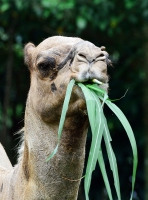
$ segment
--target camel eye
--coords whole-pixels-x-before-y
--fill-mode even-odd
[[[48,63],[41,63],[39,64],[38,65],[38,69],[41,70],[45,70],[43,71],[48,70],[49,66],[48,67]]]
[[[53,77],[54,74],[55,76],[56,70],[56,61],[53,57],[49,57],[47,58],[43,61],[39,63],[38,62],[37,68],[39,71],[42,78],[46,77],[50,76],[48,77]]]
[[[37,66],[40,71],[46,71],[51,70],[55,68],[56,62],[54,58],[50,57],[49,58],[38,64],[38,66]]]

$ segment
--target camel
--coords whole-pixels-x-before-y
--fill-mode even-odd
[[[27,44],[24,49],[24,57],[25,63],[29,68],[31,80],[30,87],[26,104],[24,124],[22,138],[22,142],[20,146],[18,159],[17,163],[13,168],[5,152],[4,148],[0,144],[0,200],[77,200],[79,185],[82,177],[85,155],[85,147],[87,134],[87,130],[89,125],[86,106],[84,96],[80,88],[76,85],[74,85],[63,129],[59,147],[57,153],[46,163],[47,157],[53,152],[58,142],[57,134],[62,107],[65,96],[67,86],[71,79],[74,79],[78,82],[84,82],[96,79],[104,83],[102,87],[107,91],[108,87],[108,83],[107,66],[110,62],[108,55],[104,47],[98,47],[90,42],[77,38],[58,36],[54,36],[46,39],[37,46],[31,43]]]

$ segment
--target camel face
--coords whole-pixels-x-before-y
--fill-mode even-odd
[[[98,80],[103,82],[103,83],[107,84],[108,80],[107,71],[107,63],[106,61],[107,57],[107,53],[103,51],[102,50],[91,43],[86,41],[85,41],[78,43],[76,49],[74,53],[73,62],[71,65],[72,76],[76,81],[81,82],[85,82],[93,80],[94,78]]]
[[[73,38],[56,36],[46,39],[36,47],[33,43],[28,43],[25,47],[24,51],[25,57],[25,61],[30,71],[31,79],[31,83],[26,105],[25,114],[22,143],[20,149],[19,157],[17,165],[13,168],[5,154],[3,147],[0,144],[0,153],[1,157],[0,170],[0,185],[1,189],[0,196],[0,200],[25,200],[35,200],[39,199],[50,200],[65,199],[76,200],[79,186],[83,171],[85,155],[85,148],[88,125],[88,119],[85,101],[82,91],[77,85],[74,86],[64,124],[58,150],[55,156],[49,162],[45,162],[46,158],[54,151],[58,143],[58,133],[60,117],[67,86],[71,79],[74,79],[78,82],[84,82],[96,79],[104,83],[102,87],[107,90],[108,85],[107,64],[110,64],[107,52],[105,52],[103,47],[99,48],[91,43],[78,38]]]
[[[36,47],[31,43],[27,44],[25,48],[25,61],[29,68],[31,73],[31,85],[29,94],[29,98],[34,108],[43,120],[47,122],[52,121],[56,121],[60,116],[61,111],[62,107],[62,103],[64,100],[66,89],[68,84],[71,79],[74,79],[78,82],[83,82],[90,81],[95,78],[96,79],[103,82],[104,88],[106,91],[108,86],[107,65],[109,61],[107,52],[91,43],[83,40],[79,38],[71,38],[58,36],[54,36],[45,40]],[[86,113],[86,110],[84,98],[80,88],[77,86],[75,86],[72,94],[71,101],[68,114],[73,116],[73,112],[80,112]]]

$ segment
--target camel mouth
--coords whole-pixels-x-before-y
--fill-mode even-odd
[[[75,78],[76,84],[75,84],[77,87],[77,89],[81,89],[80,88],[77,84],[78,83],[82,83],[86,85],[89,84],[97,84],[98,86],[99,87],[107,92],[108,92],[108,86],[109,88],[108,82],[104,81],[105,80],[100,80],[99,78],[99,80],[95,78],[93,79],[86,80],[84,81],[80,81],[76,79]],[[80,95],[82,98],[83,95],[84,94]]]
[[[107,80],[100,78],[87,78],[81,79],[83,78],[79,79],[79,77],[74,77],[71,79],[73,79],[78,83],[91,84],[95,83],[99,86],[107,85],[108,84],[108,80]]]
[[[102,81],[99,80],[94,78],[95,79],[91,79],[84,81],[77,81],[75,78],[76,84],[76,86],[78,86],[77,83],[83,83],[85,85],[90,84],[94,84],[94,83],[98,85],[98,87],[99,87],[105,90],[106,92],[108,89],[108,82]]]
[[[76,82],[87,83],[87,82],[91,84],[92,83],[96,83],[100,85],[105,84],[109,83],[108,82],[108,75],[106,73],[102,74],[101,74],[99,70],[96,70],[96,73],[95,71],[83,70],[85,71],[78,72],[74,72],[72,76],[73,80],[74,78]]]
[[[101,81],[97,79],[89,79],[87,80],[79,81],[76,79],[75,78],[76,83],[82,83],[86,85],[87,84],[94,84],[94,83],[98,85],[99,86],[104,85],[102,84],[106,84],[106,82]]]

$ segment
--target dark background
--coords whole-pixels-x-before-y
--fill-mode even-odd
[[[125,114],[133,129],[138,147],[139,161],[134,196],[133,200],[148,200],[148,104],[148,32],[148,0],[142,0],[66,0],[11,0],[0,0],[0,140],[4,146],[13,164],[16,164],[16,146],[19,140],[15,134],[19,129],[23,127],[23,122],[25,107],[25,103],[30,82],[29,77],[29,72],[23,61],[23,46],[30,41],[37,45],[45,38],[56,35],[73,36],[80,37],[93,43],[98,46],[106,46],[114,65],[107,70],[110,76],[110,86],[109,95],[111,99],[121,98],[128,88],[126,96],[116,103]],[[108,125],[110,129],[112,138],[112,145],[118,162],[122,199],[126,200],[130,199],[132,168],[132,150],[126,134],[118,119],[105,107],[105,114],[108,120]],[[90,200],[108,200],[99,166],[93,173],[93,178],[90,193]],[[109,178],[114,196],[114,200],[117,199],[115,192],[112,175],[106,155],[104,153]],[[87,151],[88,153],[91,139],[89,134],[87,144]],[[82,185],[79,200],[84,200]]]

